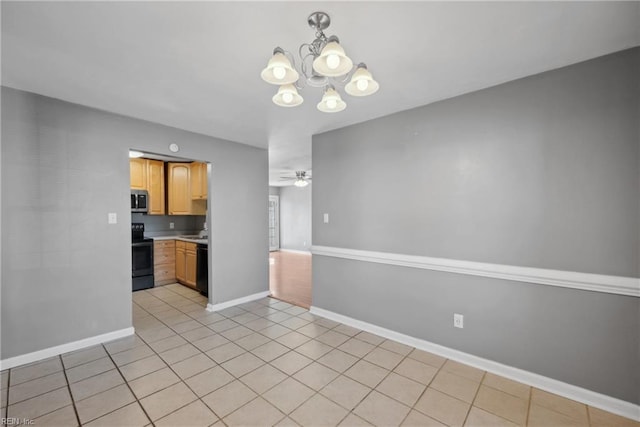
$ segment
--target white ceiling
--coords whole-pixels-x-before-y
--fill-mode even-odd
[[[284,171],[311,170],[311,135],[316,134],[617,51],[640,44],[640,2],[631,2],[197,2],[2,2],[2,84],[68,101],[255,146],[269,148],[272,185]],[[314,33],[306,24],[307,15],[317,10],[328,12],[333,22],[326,35],[336,34],[354,63],[365,62],[382,87],[376,95],[359,99],[342,94],[348,105],[345,111],[335,114],[320,113],[315,107],[321,96],[321,89],[305,88],[301,93],[306,102],[293,110],[277,107],[270,101],[277,88],[262,81],[259,75],[276,45],[296,53],[300,44],[312,41]]]

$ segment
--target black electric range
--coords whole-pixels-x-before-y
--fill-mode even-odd
[[[132,223],[131,230],[132,228],[132,290],[135,291],[154,287],[154,279],[153,272],[154,266],[153,239],[144,237],[144,223]]]

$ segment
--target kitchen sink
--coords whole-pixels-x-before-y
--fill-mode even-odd
[[[207,239],[207,236],[193,235],[180,235],[182,236],[178,236],[178,237],[191,240],[202,240]]]

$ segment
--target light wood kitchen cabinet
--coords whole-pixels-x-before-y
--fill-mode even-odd
[[[164,167],[164,162],[156,160],[141,158],[130,159],[130,185],[131,189],[144,190],[148,191],[148,215],[164,215],[165,211],[165,190]]]
[[[130,159],[130,185],[131,189],[143,190],[147,190],[147,166],[146,159],[138,158]]]
[[[186,276],[186,269],[185,246],[185,242],[179,241],[175,241],[175,270],[176,278],[180,283],[184,283]]]
[[[190,165],[187,163],[167,163],[168,179],[168,215],[192,215],[191,203],[192,204],[190,185]]]
[[[204,180],[202,177],[202,167],[193,168],[196,172],[192,175],[192,167],[193,163],[167,163],[168,187],[167,191],[168,195],[168,215],[206,215],[206,195],[207,191],[206,186],[207,181],[206,176],[206,164],[200,163],[204,168]],[[192,198],[192,187],[202,187],[204,184],[204,190],[201,189],[197,191],[201,198],[197,199]]]
[[[153,160],[147,159],[147,190],[149,195],[148,212],[149,215],[165,215],[165,190],[164,167],[164,162],[159,160]]]
[[[188,286],[196,287],[197,258],[197,244],[188,243],[186,244],[185,259],[186,268],[185,277],[185,284],[190,285]]]
[[[156,286],[164,285],[176,282],[176,255],[175,240],[162,240],[158,241],[154,241],[154,282]]]
[[[202,162],[194,162],[190,164],[190,171],[191,195],[192,199],[198,200],[207,199],[207,164]]]
[[[175,269],[176,279],[181,283],[195,288],[196,284],[197,252],[197,244],[180,241],[175,241]]]

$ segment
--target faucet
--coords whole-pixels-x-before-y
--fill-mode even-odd
[[[206,220],[203,225],[203,231],[202,229],[199,233],[200,238],[204,238],[202,239],[208,238],[208,232]]]

